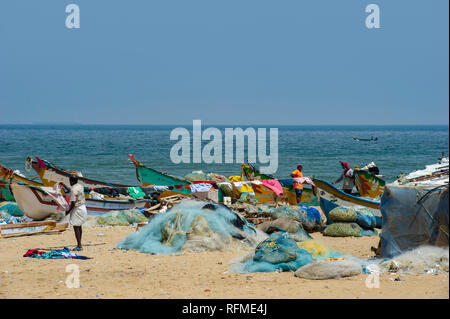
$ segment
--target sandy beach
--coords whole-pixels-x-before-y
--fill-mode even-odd
[[[58,234],[36,235],[11,238],[0,238],[0,299],[21,298],[157,298],[163,299],[178,298],[255,298],[259,299],[346,298],[362,299],[375,298],[449,298],[449,274],[429,275],[406,275],[388,274],[380,275],[380,288],[367,288],[365,283],[368,275],[360,275],[341,279],[325,280],[311,280],[296,278],[292,272],[239,274],[230,272],[230,262],[246,254],[248,251],[234,251],[198,253],[187,253],[180,255],[154,255],[122,250],[115,248],[116,244],[136,229],[130,226],[100,227],[84,227],[83,236],[84,250],[79,254],[93,258],[88,260],[45,260],[22,257],[28,249],[59,249],[65,247],[74,248],[75,240],[72,228]],[[336,238],[323,236],[319,233],[312,233],[314,238],[341,252],[364,258],[374,256],[369,247],[378,245],[379,236]],[[65,283],[68,275],[65,268],[71,263],[79,266],[81,288],[67,288]]]

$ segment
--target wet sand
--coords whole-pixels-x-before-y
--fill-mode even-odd
[[[136,230],[132,227],[84,227],[83,232],[84,250],[79,254],[94,258],[89,260],[45,260],[22,257],[28,249],[59,249],[65,247],[74,248],[75,240],[72,228],[60,234],[26,236],[13,238],[0,238],[0,298],[163,298],[258,298],[270,299],[274,298],[291,299],[314,298],[449,298],[449,274],[429,275],[400,275],[400,281],[393,281],[399,276],[386,274],[380,275],[380,288],[367,288],[365,283],[368,275],[360,275],[348,278],[327,280],[311,280],[296,278],[292,272],[239,274],[229,272],[231,261],[244,255],[248,251],[237,251],[194,253],[187,253],[180,255],[153,255],[116,249],[115,245],[130,233]],[[315,232],[312,236],[338,251],[366,258],[373,255],[369,247],[377,246],[379,237],[343,238],[325,237]],[[71,274],[65,270],[69,264],[78,264],[80,272],[80,288],[66,288],[66,278]]]

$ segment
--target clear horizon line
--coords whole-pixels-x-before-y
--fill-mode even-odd
[[[219,126],[356,126],[420,126],[449,126],[449,123],[431,124],[260,124],[262,123],[256,124],[225,124],[211,123],[205,122],[206,125],[210,126],[214,125]],[[79,125],[84,126],[178,126],[192,126],[192,123],[187,124],[166,124],[168,123],[160,124],[137,124],[113,123],[109,124],[101,123],[48,123],[42,122],[44,123],[0,123],[0,125],[10,126],[13,125],[30,125],[41,126],[39,125],[73,126]]]

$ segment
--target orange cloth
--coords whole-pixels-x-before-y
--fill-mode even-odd
[[[298,178],[303,177],[303,176],[302,172],[297,169],[291,173],[294,178]],[[293,186],[294,189],[303,189],[303,184],[294,181]]]

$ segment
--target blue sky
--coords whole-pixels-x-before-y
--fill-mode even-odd
[[[449,108],[449,83],[448,0],[425,1],[323,0],[143,0],[139,1],[73,0],[17,1],[9,0],[0,2],[0,124],[43,123],[122,124],[188,124],[199,118],[206,124],[268,125],[347,124],[448,124]],[[365,8],[370,2],[380,6],[381,29],[367,29]],[[65,6],[72,2],[80,7],[81,29],[67,29]]]

